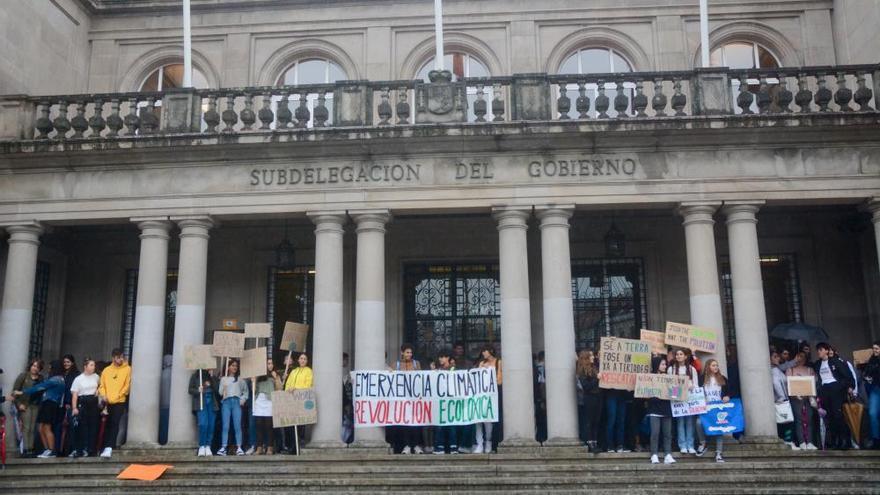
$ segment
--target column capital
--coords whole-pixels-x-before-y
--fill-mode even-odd
[[[535,212],[536,216],[540,221],[540,229],[547,227],[560,227],[568,229],[570,227],[569,220],[572,216],[574,211],[574,205],[541,205],[535,207]]]
[[[331,211],[323,211],[307,212],[307,217],[316,225],[315,233],[331,233],[344,234],[344,226],[346,225],[348,218],[344,210],[335,210]]]
[[[208,231],[219,224],[210,216],[206,215],[186,215],[184,216],[170,216],[170,221],[176,222],[181,229],[180,238],[191,237],[201,237],[207,239],[209,238]]]
[[[153,238],[165,240],[169,240],[169,232],[174,224],[165,217],[134,217],[129,220],[136,224],[141,232],[138,238],[143,239]]]
[[[693,224],[703,224],[714,225],[713,215],[718,209],[722,205],[722,201],[694,201],[690,202],[682,202],[677,209],[677,213],[683,217],[683,225],[686,226]]]
[[[498,223],[497,229],[500,231],[508,228],[527,229],[527,223],[532,211],[532,206],[501,206],[492,208],[492,216]]]
[[[727,218],[726,222],[728,225],[745,222],[757,223],[756,214],[765,203],[764,201],[725,201],[721,211]]]
[[[872,221],[876,224],[880,224],[880,196],[874,197],[867,199],[863,205],[864,210],[872,214]]]
[[[34,221],[8,223],[0,224],[0,228],[4,229],[8,232],[10,237],[8,241],[10,244],[17,243],[28,243],[39,246],[40,242],[39,237],[46,232],[47,228],[42,222]]]
[[[384,209],[368,209],[366,210],[350,210],[348,213],[354,220],[357,225],[356,230],[357,233],[368,232],[378,232],[384,234],[386,230],[385,226],[392,218],[390,210]]]

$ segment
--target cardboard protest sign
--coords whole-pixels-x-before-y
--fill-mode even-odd
[[[856,365],[866,364],[870,359],[873,354],[872,349],[868,348],[870,349],[857,350],[853,352],[853,364]]]
[[[246,338],[271,338],[271,323],[245,323],[244,334]]]
[[[355,427],[406,425],[411,426],[435,426],[463,425],[485,422],[497,422],[499,418],[498,389],[495,367],[455,371],[414,371],[408,372],[386,371],[352,371],[352,378]]]
[[[273,428],[278,428],[311,424],[317,423],[317,418],[316,395],[314,389],[300,389],[288,391],[274,391],[272,394],[272,412]]]
[[[689,379],[685,376],[676,375],[654,374],[638,374],[635,385],[634,396],[637,398],[649,398],[654,397],[667,400],[686,400],[688,396]]]
[[[259,347],[257,348],[244,350],[240,365],[240,377],[245,379],[250,378],[254,378],[266,375],[267,371],[266,367],[267,363],[267,347]]]
[[[215,331],[213,336],[212,349],[212,355],[222,357],[230,357],[241,358],[244,348],[244,334],[235,332]]]
[[[696,387],[690,390],[687,399],[683,401],[671,401],[672,413],[674,417],[691,416],[705,413],[707,409],[706,397],[703,388]]]
[[[718,436],[726,434],[738,433],[744,431],[744,417],[741,400],[737,398],[733,398],[727,403],[718,402],[707,405],[707,409],[705,413],[701,415],[700,421],[706,436]]]
[[[306,348],[309,326],[304,324],[287,321],[285,325],[281,341],[279,347],[281,350],[291,352],[304,352]]]
[[[816,385],[815,378],[811,376],[788,376],[787,381],[788,395],[794,397],[809,397],[816,396]]]
[[[185,348],[185,368],[189,370],[214,369],[217,367],[217,362],[216,358],[212,353],[212,345],[187,345]]]
[[[670,345],[708,353],[714,353],[717,348],[718,332],[707,328],[690,325],[671,322],[667,322],[665,334],[665,343]]]
[[[640,340],[651,343],[651,352],[654,354],[665,354],[667,351],[667,347],[665,343],[665,336],[664,332],[653,331],[645,329],[640,329]]]
[[[610,337],[601,337],[600,345],[599,361],[600,365],[599,376],[600,380],[599,387],[605,389],[634,390],[637,373],[651,373],[651,359],[650,344],[639,340]]]

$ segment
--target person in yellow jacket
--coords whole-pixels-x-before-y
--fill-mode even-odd
[[[310,357],[305,353],[301,353],[297,359],[298,366],[288,374],[284,384],[284,391],[312,388],[313,384],[313,370],[308,366]],[[293,433],[293,427],[285,428],[284,438],[286,445],[292,446],[294,442]],[[297,426],[297,437],[301,442],[306,432],[305,426]],[[286,448],[288,453],[299,453],[299,445],[295,448]]]
[[[103,442],[104,446],[100,456],[104,458],[110,458],[118,436],[120,423],[126,410],[131,380],[131,368],[126,361],[121,349],[117,348],[112,350],[112,362],[101,373],[98,390],[99,399],[106,405],[106,411],[109,416]]]

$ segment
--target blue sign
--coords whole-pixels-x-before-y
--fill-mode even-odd
[[[727,434],[742,432],[745,424],[742,406],[740,399],[735,398],[730,400],[728,403],[714,402],[707,404],[707,412],[701,415],[700,420],[707,436],[716,436]]]

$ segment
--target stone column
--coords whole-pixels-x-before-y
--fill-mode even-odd
[[[880,264],[880,198],[872,198],[867,204],[866,208],[872,215],[872,221],[874,226],[875,238],[875,244],[878,256],[878,264]]]
[[[687,202],[680,205],[678,212],[683,217],[688,265],[688,281],[691,324],[713,329],[718,332],[717,352],[707,356],[718,360],[722,373],[726,373],[725,337],[723,327],[723,318],[720,294],[713,215],[722,202]]]
[[[313,359],[314,383],[318,404],[318,421],[312,432],[310,447],[344,447],[341,438],[342,397],[343,309],[343,227],[347,220],[345,211],[308,213],[315,225],[315,294],[313,330]]]
[[[385,356],[385,225],[391,218],[389,210],[365,210],[350,212],[357,225],[356,293],[355,316],[355,370],[384,370],[386,366]],[[383,447],[387,444],[384,439],[384,430],[380,427],[356,429],[356,441],[358,445]]]
[[[166,217],[132,219],[139,226],[141,241],[135,319],[131,360],[132,368],[128,437],[129,446],[154,447],[158,446],[160,396],[165,310],[169,232],[172,225]]]
[[[536,445],[533,394],[532,352],[530,321],[530,308],[526,233],[531,207],[493,207],[493,216],[498,223],[499,239],[499,260],[501,307],[501,334],[503,386],[503,412],[504,446],[511,447]]]
[[[18,374],[24,371],[27,364],[31,328],[36,269],[40,236],[45,230],[39,222],[30,222],[21,224],[4,226],[10,237],[3,290],[2,305],[0,312],[0,362],[4,371],[2,378],[2,387],[5,394],[11,394],[13,384]],[[10,420],[7,424],[8,447],[14,442]]]
[[[763,202],[726,202],[723,211],[727,218],[732,286],[741,387],[746,426],[746,434],[751,437],[767,437],[773,438],[777,436],[769,358],[769,345],[756,224],[756,214]]]
[[[196,425],[191,413],[191,398],[188,389],[191,372],[185,368],[185,348],[189,345],[203,344],[205,340],[205,311],[207,262],[209,231],[215,224],[209,216],[184,216],[170,218],[178,223],[181,230],[178,275],[178,291],[174,332],[169,429],[169,443],[178,446],[193,446],[196,442]]]
[[[541,242],[544,341],[548,428],[548,442],[552,444],[579,445],[575,376],[576,360],[572,296],[571,263],[569,241],[569,221],[574,209],[573,205],[536,208],[537,216],[540,220]]]

